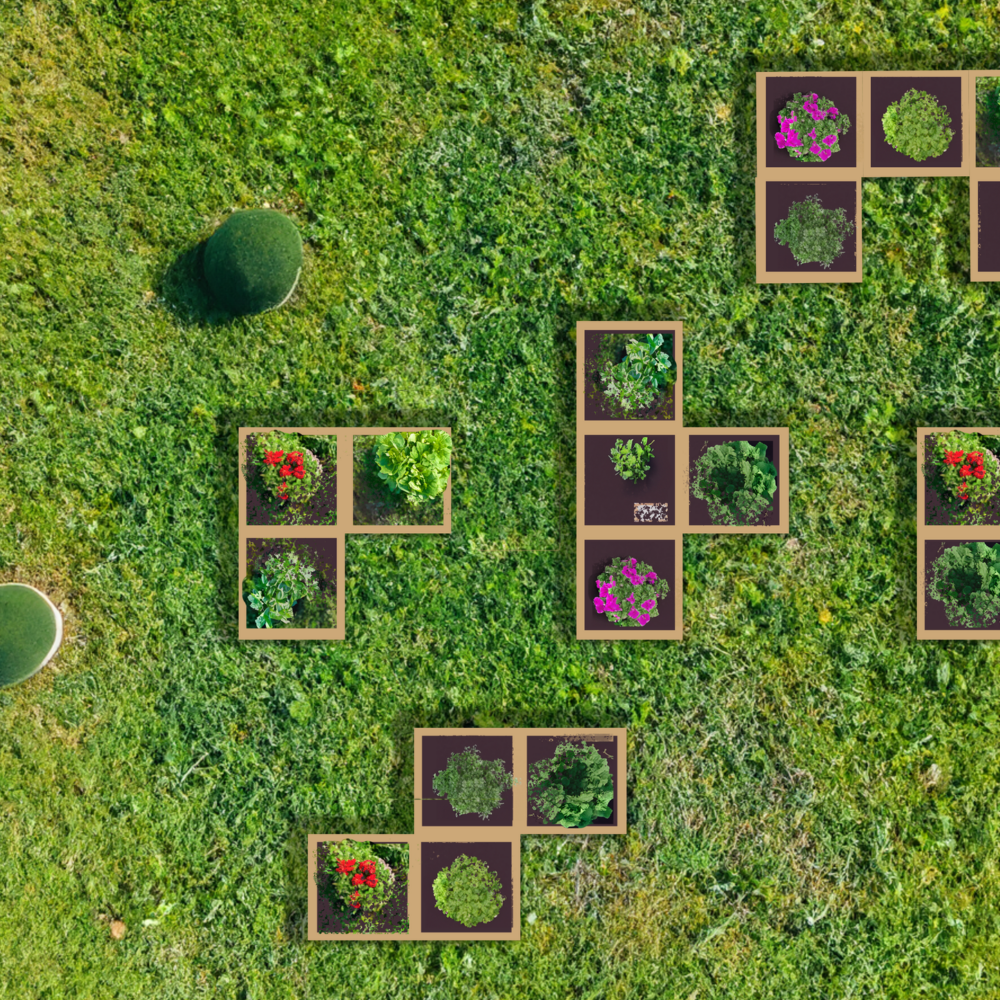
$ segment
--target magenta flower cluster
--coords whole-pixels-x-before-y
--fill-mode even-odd
[[[804,139],[812,140],[808,152],[818,156],[824,163],[832,154],[832,147],[837,144],[838,136],[836,130],[823,137],[817,136],[815,125],[809,133],[802,133],[793,127],[798,121],[798,116],[794,114],[787,117],[779,114],[780,131],[774,134],[779,149],[798,149],[804,146]],[[803,102],[803,111],[811,117],[814,123],[824,121],[828,116],[835,120],[839,112],[836,106],[820,110],[817,94],[813,94]],[[792,152],[793,156],[803,154]]]
[[[597,613],[607,613],[612,621],[618,621],[622,619],[624,611],[613,592],[619,581],[609,578],[608,582],[603,583],[598,579],[597,584],[601,595],[593,600]],[[647,624],[651,617],[648,613],[656,608],[656,595],[644,601],[636,608],[636,596],[634,590],[623,601],[630,605],[627,615],[641,626]],[[637,560],[633,557],[621,567],[620,574],[635,587],[641,586],[646,583],[654,583],[658,576],[652,570],[644,576],[636,571]]]

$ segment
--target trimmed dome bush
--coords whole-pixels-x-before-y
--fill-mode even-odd
[[[302,266],[302,239],[295,224],[280,212],[270,209],[252,209],[234,213],[214,232],[207,242],[204,255],[204,276],[214,297],[223,308],[236,315],[258,313],[279,307],[285,303],[296,287]]]
[[[32,587],[18,583],[0,584],[0,687],[17,684],[31,677],[47,664],[57,650],[62,640],[62,616],[46,596]]]

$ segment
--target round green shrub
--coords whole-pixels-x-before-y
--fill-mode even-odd
[[[10,583],[0,585],[0,687],[20,683],[37,673],[54,655],[62,641],[62,616],[46,596],[28,585]]]
[[[493,920],[499,913],[505,898],[500,892],[501,884],[497,875],[480,859],[462,854],[437,874],[432,885],[436,905],[445,915],[467,927],[472,927]]]
[[[763,516],[773,509],[773,498],[777,484],[777,469],[766,457],[766,445],[762,441],[753,447],[746,441],[736,441],[709,447],[695,464],[690,487],[691,495],[707,502],[712,523],[744,526],[760,523]]]
[[[303,259],[301,237],[294,223],[280,212],[269,209],[253,209],[233,213],[212,235],[206,244],[204,258],[204,274],[210,289],[217,302],[229,312],[237,315],[257,313],[279,307],[290,297],[298,281]]]
[[[928,591],[930,598],[944,602],[949,623],[952,627],[989,628],[1000,614],[1000,544],[991,545],[980,542],[973,542],[947,548],[933,563]]]
[[[899,152],[919,162],[943,154],[947,149],[955,133],[950,127],[951,117],[944,106],[930,93],[912,88],[904,94],[900,100],[889,105],[882,117],[882,124],[887,143]]]
[[[819,263],[826,269],[844,252],[843,242],[854,231],[854,221],[847,218],[845,210],[841,207],[834,209],[824,209],[818,195],[810,194],[803,201],[793,203],[789,208],[789,215],[775,224],[773,237],[780,246],[788,246],[797,264]]]
[[[568,828],[586,827],[596,818],[610,818],[612,814],[610,806],[614,793],[613,779],[607,761],[592,744],[579,744],[565,742],[557,745],[554,757],[531,763],[529,780],[529,802],[550,823],[555,823]]]
[[[456,815],[479,814],[484,820],[501,805],[503,792],[512,788],[516,780],[511,773],[505,771],[503,759],[485,760],[481,758],[478,748],[474,745],[451,755],[444,769],[433,776],[432,784],[434,790],[450,802]]]

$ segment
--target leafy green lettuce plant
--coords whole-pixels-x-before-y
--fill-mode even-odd
[[[973,542],[947,548],[933,563],[928,593],[931,598],[944,602],[947,617],[952,627],[983,628],[991,626],[1000,614],[1000,543],[992,545],[980,542]]]
[[[802,201],[793,203],[789,209],[789,216],[775,224],[774,239],[782,246],[788,246],[797,264],[818,262],[826,269],[844,252],[844,240],[854,231],[854,221],[848,219],[843,208],[824,209],[818,195],[809,195]]]
[[[473,927],[493,920],[499,913],[505,899],[501,892],[501,884],[498,876],[480,859],[462,854],[447,867],[438,872],[432,884],[436,907],[449,917],[467,927]]]
[[[766,444],[762,442],[753,447],[746,440],[711,446],[695,463],[690,486],[692,496],[707,501],[710,515],[714,524],[750,525],[759,523],[762,516],[773,509],[772,499],[777,487],[777,469],[766,457]]]
[[[482,760],[477,747],[473,745],[451,755],[444,769],[435,775],[432,782],[433,788],[450,802],[456,815],[479,814],[484,821],[501,804],[503,792],[512,788],[516,781],[513,775],[505,771],[503,760]]]
[[[950,127],[951,117],[944,106],[930,93],[911,88],[896,102],[891,103],[883,114],[882,125],[887,143],[899,152],[919,162],[943,154],[947,149],[955,133]]]
[[[647,334],[644,343],[632,338],[626,347],[626,356],[618,365],[612,366],[609,361],[600,375],[606,395],[617,401],[623,410],[642,410],[653,404],[660,393],[676,380],[676,364],[669,354],[661,350],[664,339],[662,334]]]
[[[568,828],[586,827],[596,818],[610,818],[612,814],[610,806],[614,793],[613,779],[607,761],[592,744],[565,742],[557,745],[554,757],[531,763],[528,787],[529,801],[534,809],[543,815],[547,823],[555,823]]]
[[[648,473],[653,455],[652,443],[644,436],[638,444],[632,438],[626,442],[618,438],[609,453],[616,472],[620,477],[626,480],[642,481]]]
[[[269,557],[262,572],[253,580],[247,600],[253,609],[260,612],[255,621],[256,628],[270,628],[278,624],[289,624],[292,618],[293,606],[299,599],[307,599],[319,593],[318,583],[314,578],[315,569],[306,563],[295,553],[290,551],[276,554]]]
[[[379,477],[393,494],[402,493],[410,506],[418,506],[436,498],[443,493],[447,485],[452,445],[450,434],[437,430],[426,430],[413,433],[392,432],[380,436],[376,446],[375,457]]]

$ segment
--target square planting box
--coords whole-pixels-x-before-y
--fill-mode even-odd
[[[676,439],[674,434],[635,434],[626,432],[619,435],[584,435],[584,524],[589,525],[673,525],[676,505],[674,484]],[[648,471],[642,480],[624,479],[616,472],[611,452],[617,441],[633,441],[633,449],[645,438],[651,443],[653,454]]]
[[[964,574],[959,582],[977,582],[979,567],[992,564],[991,555],[984,559],[977,557],[958,567],[947,567],[947,563],[954,555],[939,563],[949,550],[984,544],[992,552],[1000,543],[1000,532],[995,529],[978,529],[973,536],[964,538],[918,539],[917,562],[917,639],[1000,639],[1000,600],[984,595],[979,600],[983,602],[977,606],[969,596],[961,595],[947,601],[939,590],[935,590],[935,579],[947,583],[956,581],[952,574],[957,570]]]

